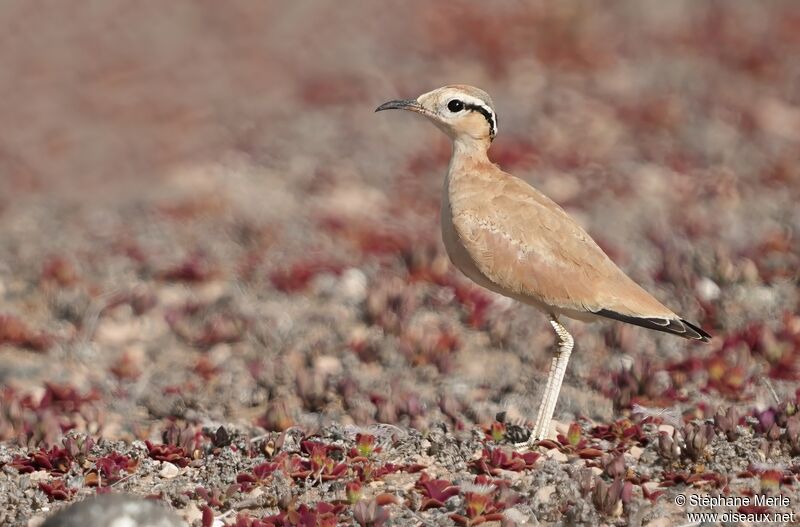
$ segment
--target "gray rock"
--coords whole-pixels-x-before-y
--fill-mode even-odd
[[[86,499],[61,510],[46,520],[42,527],[186,527],[186,523],[160,502],[123,494],[109,494]]]

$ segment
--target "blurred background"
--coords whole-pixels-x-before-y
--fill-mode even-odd
[[[46,445],[70,427],[124,440],[150,437],[167,418],[202,424],[226,422],[272,430],[334,422],[364,424],[383,422],[425,429],[439,419],[457,427],[490,422],[501,409],[522,420],[532,420],[554,339],[542,315],[474,287],[450,266],[439,240],[438,205],[450,149],[447,138],[427,122],[399,112],[375,115],[374,108],[389,99],[413,97],[444,84],[472,83],[493,95],[500,129],[489,156],[506,170],[534,184],[573,214],[621,267],[666,304],[718,336],[708,347],[614,323],[569,325],[579,343],[556,416],[608,420],[637,403],[704,416],[722,399],[762,405],[766,391],[756,379],[771,376],[780,395],[794,393],[800,374],[798,294],[800,206],[800,4],[792,1],[449,2],[403,1],[367,2],[134,2],[99,0],[78,3],[6,1],[0,9],[0,300],[0,383],[3,389],[0,441]]]

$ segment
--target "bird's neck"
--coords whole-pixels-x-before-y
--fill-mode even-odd
[[[469,136],[461,136],[453,138],[453,156],[466,156],[476,158],[484,159],[488,160],[487,153],[491,143],[490,139],[488,137],[479,139]]]
[[[458,137],[453,140],[453,150],[450,162],[449,170],[449,174],[470,172],[482,165],[491,164],[487,154],[490,143],[489,139],[479,139]]]

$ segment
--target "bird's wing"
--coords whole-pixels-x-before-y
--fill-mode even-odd
[[[623,273],[588,234],[557,204],[526,183],[495,168],[473,177],[467,174],[454,178],[449,187],[449,197],[454,227],[463,246],[481,273],[494,284],[518,297],[527,297],[547,305],[568,310],[606,315],[603,311],[624,317],[663,320],[680,320],[677,316]]]

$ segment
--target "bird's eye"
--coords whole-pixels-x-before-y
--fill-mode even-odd
[[[448,102],[447,108],[452,112],[455,113],[459,112],[464,109],[464,103],[459,100],[455,99]]]

